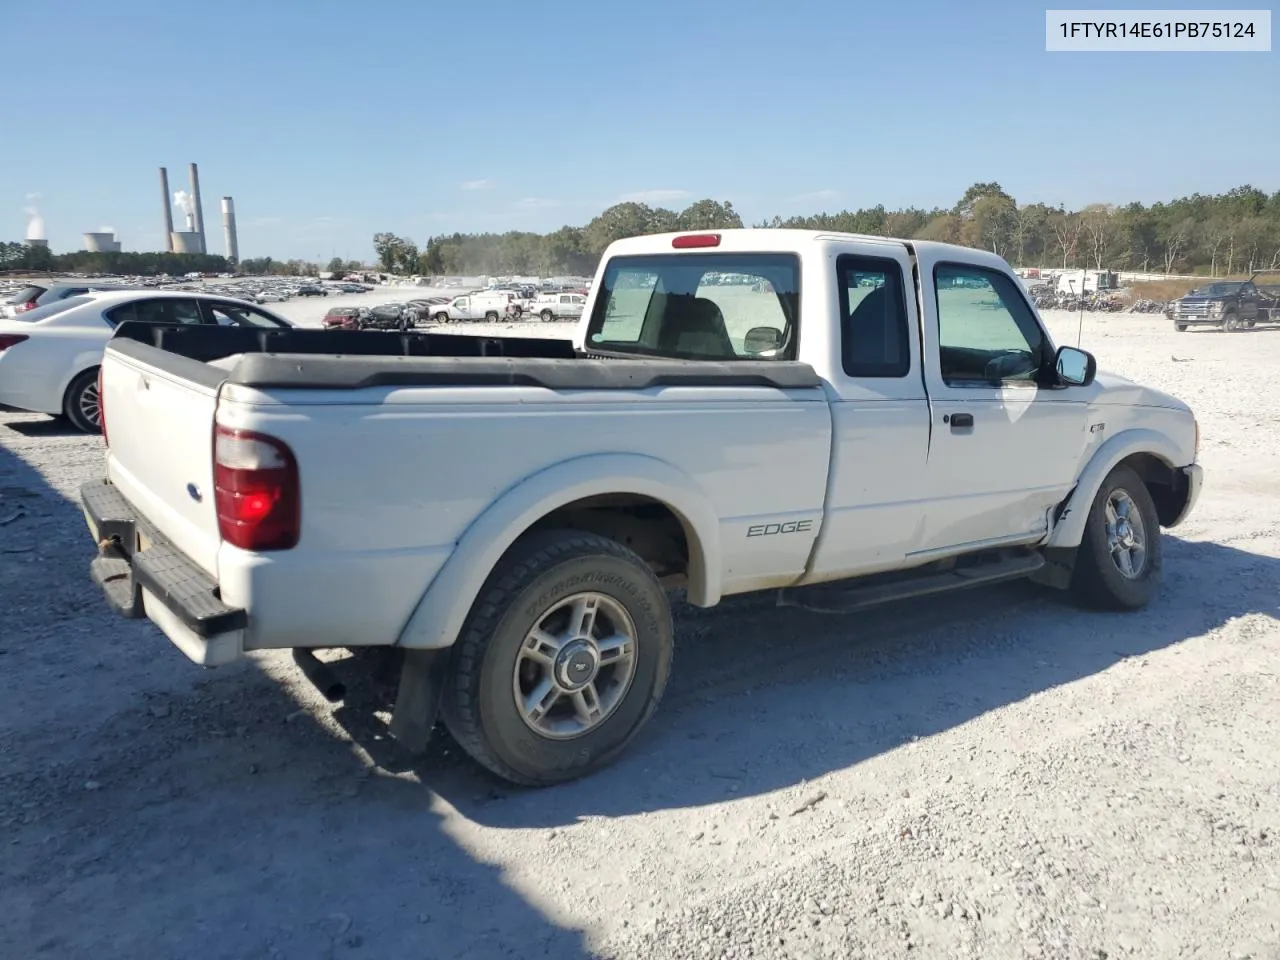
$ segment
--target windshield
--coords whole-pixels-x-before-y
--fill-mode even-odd
[[[796,325],[799,309],[799,263],[794,254],[740,253],[703,253],[615,257],[607,265],[586,334],[587,349],[652,356],[725,361],[740,360],[789,360],[795,357]]]
[[[79,296],[56,300],[36,307],[31,310],[16,315],[12,319],[21,322],[37,322],[63,312],[71,308],[91,302],[93,298],[85,296]]]
[[[1212,297],[1229,296],[1239,292],[1242,282],[1220,282],[1218,283],[1212,283],[1193,291],[1191,295]]]

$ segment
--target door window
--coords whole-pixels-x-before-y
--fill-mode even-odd
[[[1046,352],[1050,345],[1034,314],[1009,277],[999,272],[969,265],[940,264],[934,270],[941,376],[948,386],[985,386],[1007,384],[1035,384],[1044,368]]]
[[[837,268],[842,324],[842,364],[844,372],[851,377],[905,377],[910,371],[909,331],[901,267],[894,260],[842,255],[837,262]]]
[[[109,311],[106,315],[113,325],[126,322],[200,324],[202,320],[199,306],[194,300],[174,298],[151,298],[125,303]]]
[[[277,319],[265,313],[243,305],[226,303],[206,303],[213,323],[223,326],[254,327],[278,329],[283,326]]]

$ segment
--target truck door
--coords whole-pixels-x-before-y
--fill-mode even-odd
[[[454,300],[451,306],[451,312],[454,320],[467,320],[472,319],[470,308],[470,298],[466,297],[462,297]]]
[[[981,266],[981,253],[963,262],[949,261],[947,248],[926,247],[919,252],[919,268],[925,350],[925,382],[930,400],[931,419],[926,492],[928,515],[919,553],[954,553],[1003,543],[1030,542],[1047,532],[1049,512],[1069,494],[1087,438],[1087,392],[1038,386],[1041,368],[1052,365],[1055,348],[1020,287],[997,258]]]
[[[805,277],[807,296],[824,296],[821,319],[814,317],[803,330],[805,349],[810,356],[829,355],[833,442],[822,528],[804,583],[815,583],[901,566],[903,558],[917,550],[925,527],[930,413],[922,372],[918,314],[909,255],[901,244],[852,242],[833,247],[836,257],[822,261],[820,278]]]

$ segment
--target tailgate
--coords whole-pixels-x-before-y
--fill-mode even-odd
[[[164,368],[107,347],[102,368],[103,409],[108,443],[107,477],[133,506],[182,553],[216,579],[219,536],[213,487],[212,436],[219,386],[226,373],[206,364],[173,355],[157,355]]]

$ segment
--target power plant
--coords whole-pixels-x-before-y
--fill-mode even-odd
[[[192,162],[189,166],[190,192],[180,191],[170,196],[168,176],[166,167],[160,167],[160,182],[162,194],[164,218],[164,227],[168,251],[176,253],[208,253],[197,164]],[[233,261],[238,261],[238,246],[233,199],[225,196],[222,200],[222,209],[226,257]],[[183,213],[185,230],[174,230],[172,203],[177,204]]]

